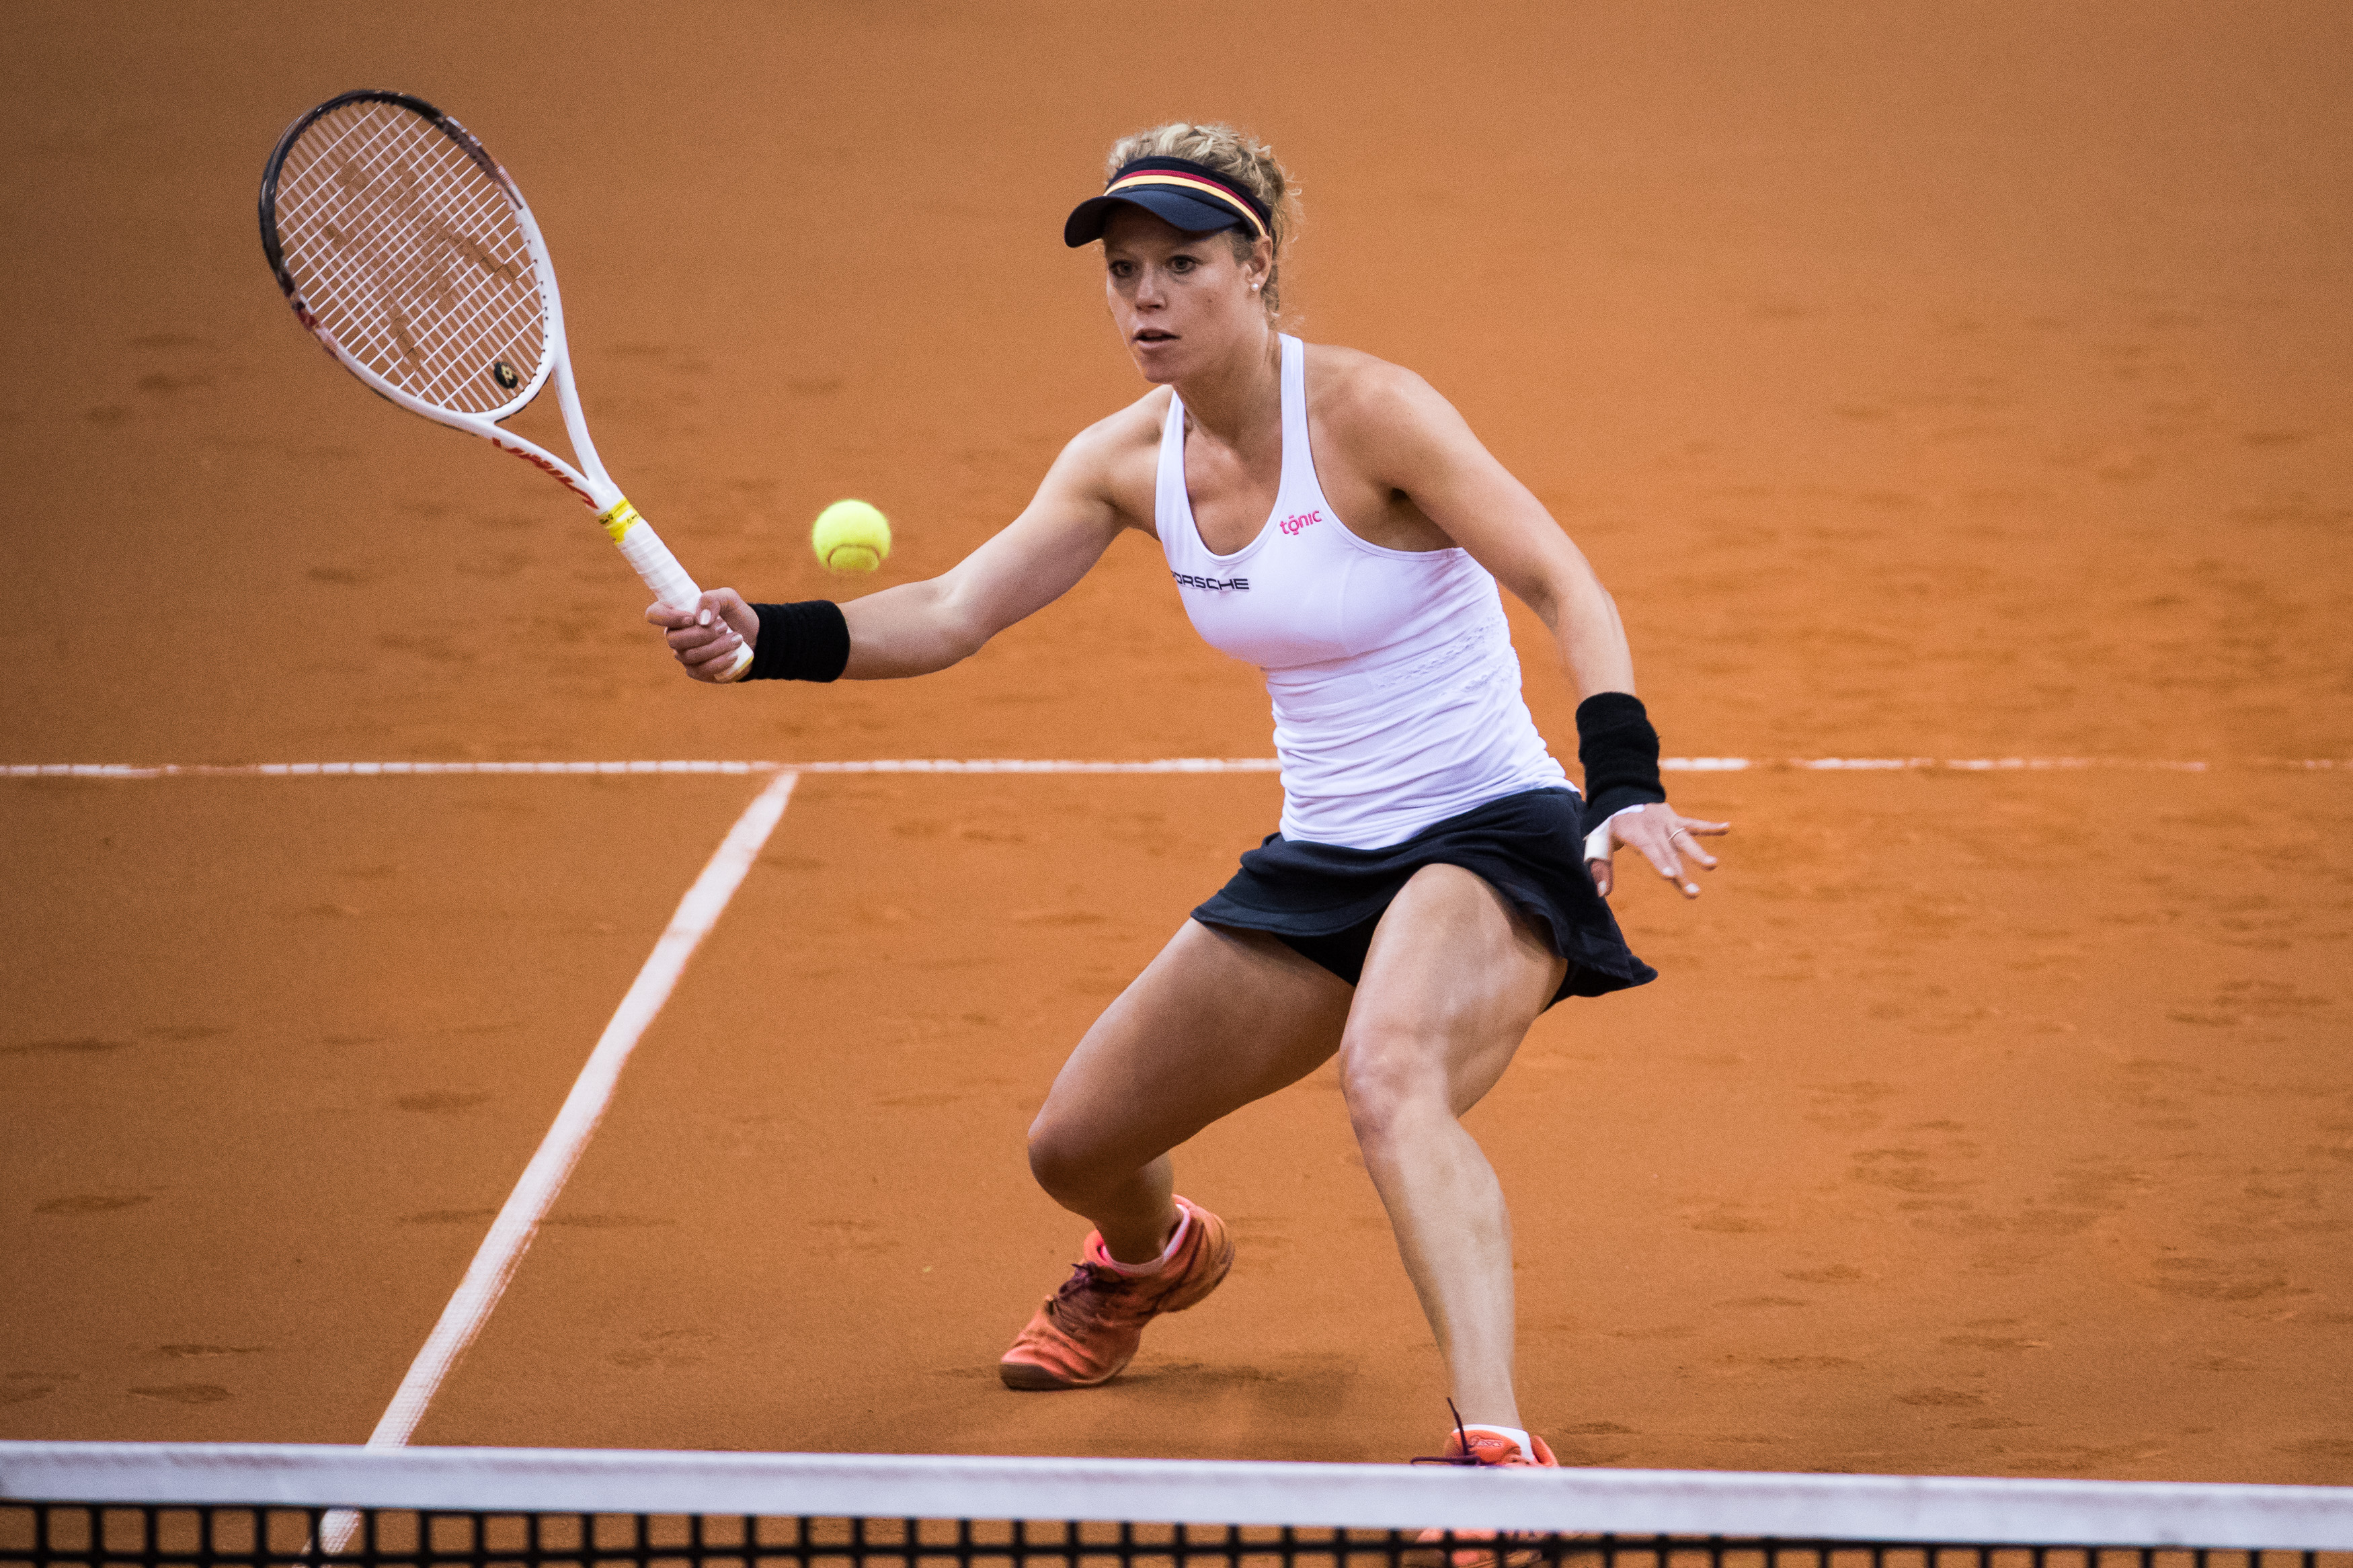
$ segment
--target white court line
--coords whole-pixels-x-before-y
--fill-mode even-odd
[[[401,1447],[408,1442],[434,1395],[485,1323],[607,1109],[623,1067],[644,1032],[660,1011],[694,952],[724,910],[786,809],[797,774],[781,770],[747,806],[686,894],[598,1040],[563,1105],[367,1441],[369,1448]],[[323,1532],[329,1552],[340,1551],[357,1523],[355,1514],[332,1515]]]
[[[227,764],[48,763],[0,765],[0,778],[140,780],[186,777],[314,778],[429,776],[754,775],[771,773],[1088,774],[1256,773],[1280,771],[1274,758],[1172,758],[1133,762],[1039,759],[897,759],[800,762],[721,760],[436,762],[378,761]],[[2196,760],[2050,757],[1968,758],[1888,757],[1755,759],[1736,757],[1665,757],[1659,764],[1666,772],[1813,771],[1949,771],[1979,772],[2110,770],[2181,772],[2239,769],[2267,771],[2353,771],[2353,759],[2253,759],[2220,764]]]
[[[780,772],[831,773],[1204,773],[1277,772],[1280,764],[1273,758],[1180,758],[1134,762],[1007,759],[900,759],[807,762],[686,760],[476,762],[346,762],[233,764],[120,764],[67,763],[0,765],[0,778],[150,779],[181,777],[263,777],[279,778],[488,775],[753,775]]]

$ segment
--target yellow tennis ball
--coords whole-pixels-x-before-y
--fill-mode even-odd
[[[811,537],[813,549],[820,562],[829,570],[839,573],[871,573],[877,570],[891,552],[892,537],[889,523],[880,510],[860,500],[843,500],[826,507],[815,521]]]

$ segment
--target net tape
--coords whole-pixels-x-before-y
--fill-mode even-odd
[[[513,1565],[904,1568],[1264,1564],[1269,1568],[1517,1568],[1569,1561],[1616,1568],[2353,1568],[2353,1489],[1588,1469],[1491,1471],[1401,1466],[818,1455],[659,1454],[608,1450],[384,1449],[259,1445],[0,1444],[0,1567],[322,1563]],[[1512,1532],[1475,1561],[1417,1539],[1429,1528]],[[333,1505],[360,1508],[355,1531],[337,1530]]]
[[[307,127],[290,148],[278,179],[275,219],[285,264],[314,321],[344,351],[396,388],[438,406],[477,415],[502,407],[535,377],[547,346],[544,300],[523,226],[501,183],[439,127],[402,104],[371,98],[333,108]]]

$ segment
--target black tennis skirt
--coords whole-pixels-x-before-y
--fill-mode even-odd
[[[1243,857],[1235,877],[1191,913],[1204,924],[1268,931],[1352,985],[1358,983],[1377,922],[1411,875],[1431,863],[1456,865],[1487,880],[1530,921],[1554,953],[1567,960],[1567,971],[1554,1001],[1574,995],[1593,996],[1649,983],[1657,973],[1630,952],[1584,864],[1579,798],[1571,789],[1544,788],[1510,795],[1441,821],[1396,845],[1368,851],[1284,838],[1278,831]]]

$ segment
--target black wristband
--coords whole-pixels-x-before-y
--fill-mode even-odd
[[[844,613],[834,602],[819,600],[784,604],[754,604],[751,607],[758,617],[759,630],[752,663],[744,679],[776,679],[829,682],[839,679],[846,666],[851,646]]]
[[[1666,800],[1658,764],[1660,741],[1640,700],[1626,692],[1605,691],[1586,699],[1575,712],[1586,785],[1583,826],[1588,834],[1613,814],[1630,805]]]

